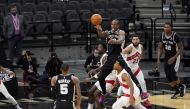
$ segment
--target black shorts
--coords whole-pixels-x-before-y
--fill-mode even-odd
[[[177,81],[178,79],[177,75],[176,74],[178,70],[179,66],[179,64],[180,60],[176,60],[173,64],[168,64],[167,58],[166,61],[164,63],[164,68],[167,80],[170,82]]]
[[[100,73],[98,75],[99,78],[103,78],[104,79],[112,72],[113,68],[114,65],[119,56],[115,55],[111,55],[110,57],[108,54],[107,60],[103,66],[102,65]]]
[[[54,104],[54,108],[52,109],[74,109],[74,105],[75,107],[74,102],[60,101],[55,101]]]

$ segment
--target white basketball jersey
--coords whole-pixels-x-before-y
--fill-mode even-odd
[[[130,68],[138,68],[138,66],[142,52],[142,45],[140,44],[139,43],[138,47],[134,47],[134,46],[135,45],[131,44],[127,47],[132,47],[132,52],[131,53],[126,55],[126,61]]]
[[[122,92],[125,94],[130,94],[130,88],[127,83],[126,81],[123,81],[122,76],[124,73],[128,75],[129,77],[129,75],[125,69],[124,69],[120,72],[121,73],[117,75],[118,80],[120,85],[122,89]],[[136,85],[133,81],[132,79],[130,80],[132,81],[134,88],[134,94],[139,91],[138,87]]]

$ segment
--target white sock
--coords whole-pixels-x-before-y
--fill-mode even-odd
[[[15,107],[18,109],[22,109],[23,108],[19,108],[21,107],[17,104]]]
[[[88,103],[88,108],[86,109],[93,109],[94,104],[92,104]]]
[[[6,98],[14,105],[17,105],[17,103],[15,99],[10,95]]]

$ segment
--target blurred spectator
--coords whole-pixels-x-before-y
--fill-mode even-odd
[[[16,51],[17,62],[21,57],[21,55],[23,39],[25,35],[24,31],[26,27],[26,23],[24,19],[23,15],[19,15],[17,12],[17,6],[15,4],[11,4],[9,8],[10,13],[4,18],[3,27],[3,33],[4,37],[8,40],[8,60],[11,60],[13,63],[14,54],[15,54],[14,52]]]
[[[84,67],[86,70],[86,72],[88,72],[93,69],[95,69],[99,67],[100,63],[99,60],[100,62],[100,58],[97,48],[96,50],[95,48],[94,53],[87,57]]]
[[[39,78],[39,74],[37,72],[37,66],[35,62],[34,63],[34,58],[32,58],[33,53],[32,53],[29,51],[23,51],[22,57],[20,61],[19,62],[20,65],[22,65],[22,69],[24,70],[23,77],[24,82],[34,83],[35,84],[41,82],[37,79]]]
[[[57,74],[61,74],[60,67],[61,69],[62,61],[58,58],[56,53],[51,53],[51,56],[48,60],[46,64],[45,69],[46,73],[48,73],[52,79],[53,76],[59,75]]]

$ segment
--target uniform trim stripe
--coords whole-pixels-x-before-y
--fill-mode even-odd
[[[138,75],[141,70],[140,68],[140,66],[134,74],[135,77]]]
[[[177,73],[179,68],[180,62],[180,55],[179,55],[176,60],[175,67],[174,68]]]
[[[129,86],[126,84],[124,84],[119,81],[120,85],[125,88],[128,89],[129,89]]]
[[[107,84],[108,83],[112,85],[114,85],[115,81],[113,80],[105,80]]]
[[[125,97],[130,97],[130,94],[124,94]],[[135,99],[135,97],[133,96],[134,101]]]

